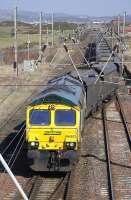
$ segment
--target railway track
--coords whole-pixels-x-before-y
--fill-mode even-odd
[[[67,175],[58,175],[58,178],[56,175],[53,177],[43,177],[39,177],[38,182],[37,181],[33,189],[29,198],[32,200],[48,200],[63,199],[67,199],[65,198],[67,194],[66,195],[68,185],[70,180],[70,173],[65,174]]]
[[[83,133],[81,148],[80,155],[80,159],[76,167],[76,171],[74,177],[74,179],[72,185],[73,190],[72,191],[71,199],[74,200],[85,199],[83,200],[93,199],[91,200],[97,199],[108,200],[107,176],[107,174],[105,160],[105,159],[104,138],[102,129],[101,116],[100,112],[98,110],[98,112],[86,120],[85,125],[86,123]]]
[[[102,119],[101,110],[95,114],[86,121],[86,125],[83,134],[82,142],[81,147],[81,154],[79,163],[76,167],[76,171],[72,187],[74,188],[72,195],[72,200],[81,199],[87,200],[88,199],[100,199],[105,200],[116,199],[129,200],[131,196],[131,166],[130,161],[131,159],[130,154],[130,150],[129,145],[125,131],[124,125],[122,121],[120,113],[119,114],[120,109],[118,105],[117,101],[114,97],[112,101],[105,104],[105,122],[107,134],[107,138],[109,155],[107,159],[107,155],[105,151],[105,137],[103,133],[103,123]],[[125,120],[127,123],[130,119],[126,120],[127,114],[126,112]],[[107,169],[107,160],[108,160],[109,165]],[[122,110],[125,111],[125,106]],[[119,98],[120,102],[121,104],[121,98]],[[111,190],[113,194],[111,197]],[[124,106],[124,103],[120,106]],[[111,173],[109,175],[109,169]]]
[[[65,200],[67,199],[69,184],[70,182],[71,172],[65,174],[59,173],[57,173],[53,175],[49,174],[43,175],[44,174],[35,175],[27,181],[25,185],[24,186],[24,190],[30,200],[54,200],[58,199]],[[22,198],[18,192],[17,191],[13,199],[11,200],[22,200]]]
[[[105,146],[106,159],[107,167],[108,187],[109,191],[109,199],[113,200],[116,199],[130,199],[131,195],[131,177],[130,148],[130,137],[128,129],[128,125],[127,125],[122,106],[118,95],[116,97],[116,102],[107,107],[104,106],[102,110],[103,129]]]
[[[131,152],[131,139],[130,130],[128,124],[127,118],[126,118],[122,104],[118,95],[117,93],[116,98],[116,104],[117,104],[121,119],[122,123],[123,123],[126,135],[128,144],[130,149]]]

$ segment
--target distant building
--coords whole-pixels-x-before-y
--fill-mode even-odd
[[[125,26],[125,33],[131,33],[131,24],[127,26]],[[120,32],[122,33],[123,31],[123,26],[122,28],[123,24],[123,19],[120,19],[119,22],[119,24],[121,24]],[[115,19],[111,21],[112,24],[117,26],[118,24],[118,19]]]
[[[106,22],[102,21],[94,21],[91,23],[96,24],[104,24]]]
[[[117,25],[118,23],[118,19],[115,19],[111,21],[112,24]],[[123,21],[122,19],[119,19],[119,22],[120,24],[124,22]]]
[[[127,26],[125,28],[125,33],[131,33],[131,24]]]

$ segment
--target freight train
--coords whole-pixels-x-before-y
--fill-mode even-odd
[[[109,98],[114,95],[118,87],[117,82],[120,75],[122,71],[120,61],[114,58],[104,68],[104,63],[96,64],[91,68],[79,68],[78,70],[80,77],[78,75],[75,71],[56,77],[48,82],[47,87],[41,92],[38,95],[31,103],[27,108],[26,123],[26,135],[27,147],[28,151],[27,154],[29,166],[35,171],[70,171],[74,165],[78,162],[79,156],[79,151],[81,147],[82,133],[84,126],[85,120],[91,113],[95,111],[101,106],[103,101]]]

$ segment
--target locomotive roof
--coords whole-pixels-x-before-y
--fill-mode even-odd
[[[32,101],[31,105],[35,105],[45,103],[51,103],[55,102],[67,104],[73,105],[77,105],[81,104],[81,94],[83,91],[83,87],[81,82],[68,75],[63,75],[65,76],[55,78],[50,81],[48,87],[44,90]]]

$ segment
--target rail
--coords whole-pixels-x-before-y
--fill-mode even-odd
[[[111,165],[110,152],[109,139],[108,134],[107,121],[105,112],[105,108],[103,104],[102,111],[102,115],[103,129],[104,135],[105,151],[106,154],[107,168],[108,184],[109,192],[109,196],[110,200],[115,200],[113,187],[112,176],[112,170]]]
[[[122,105],[119,97],[117,93],[116,95],[116,98],[117,104],[119,108],[119,112],[121,117],[122,123],[123,123],[126,135],[128,144],[129,146],[130,152],[131,150],[131,142],[130,131],[128,126],[128,122],[127,122],[126,118]]]
[[[36,175],[31,178],[28,180],[23,188],[27,195],[30,200],[37,200],[35,199],[45,200],[43,199],[50,200],[62,199],[66,200],[67,198],[68,190],[70,179],[71,172],[69,172],[67,173],[62,175],[60,172],[60,174],[56,173],[57,175],[55,176],[50,174],[49,176],[45,175]],[[16,197],[12,199],[14,200],[22,200],[22,198],[18,192],[17,192],[15,196]]]

